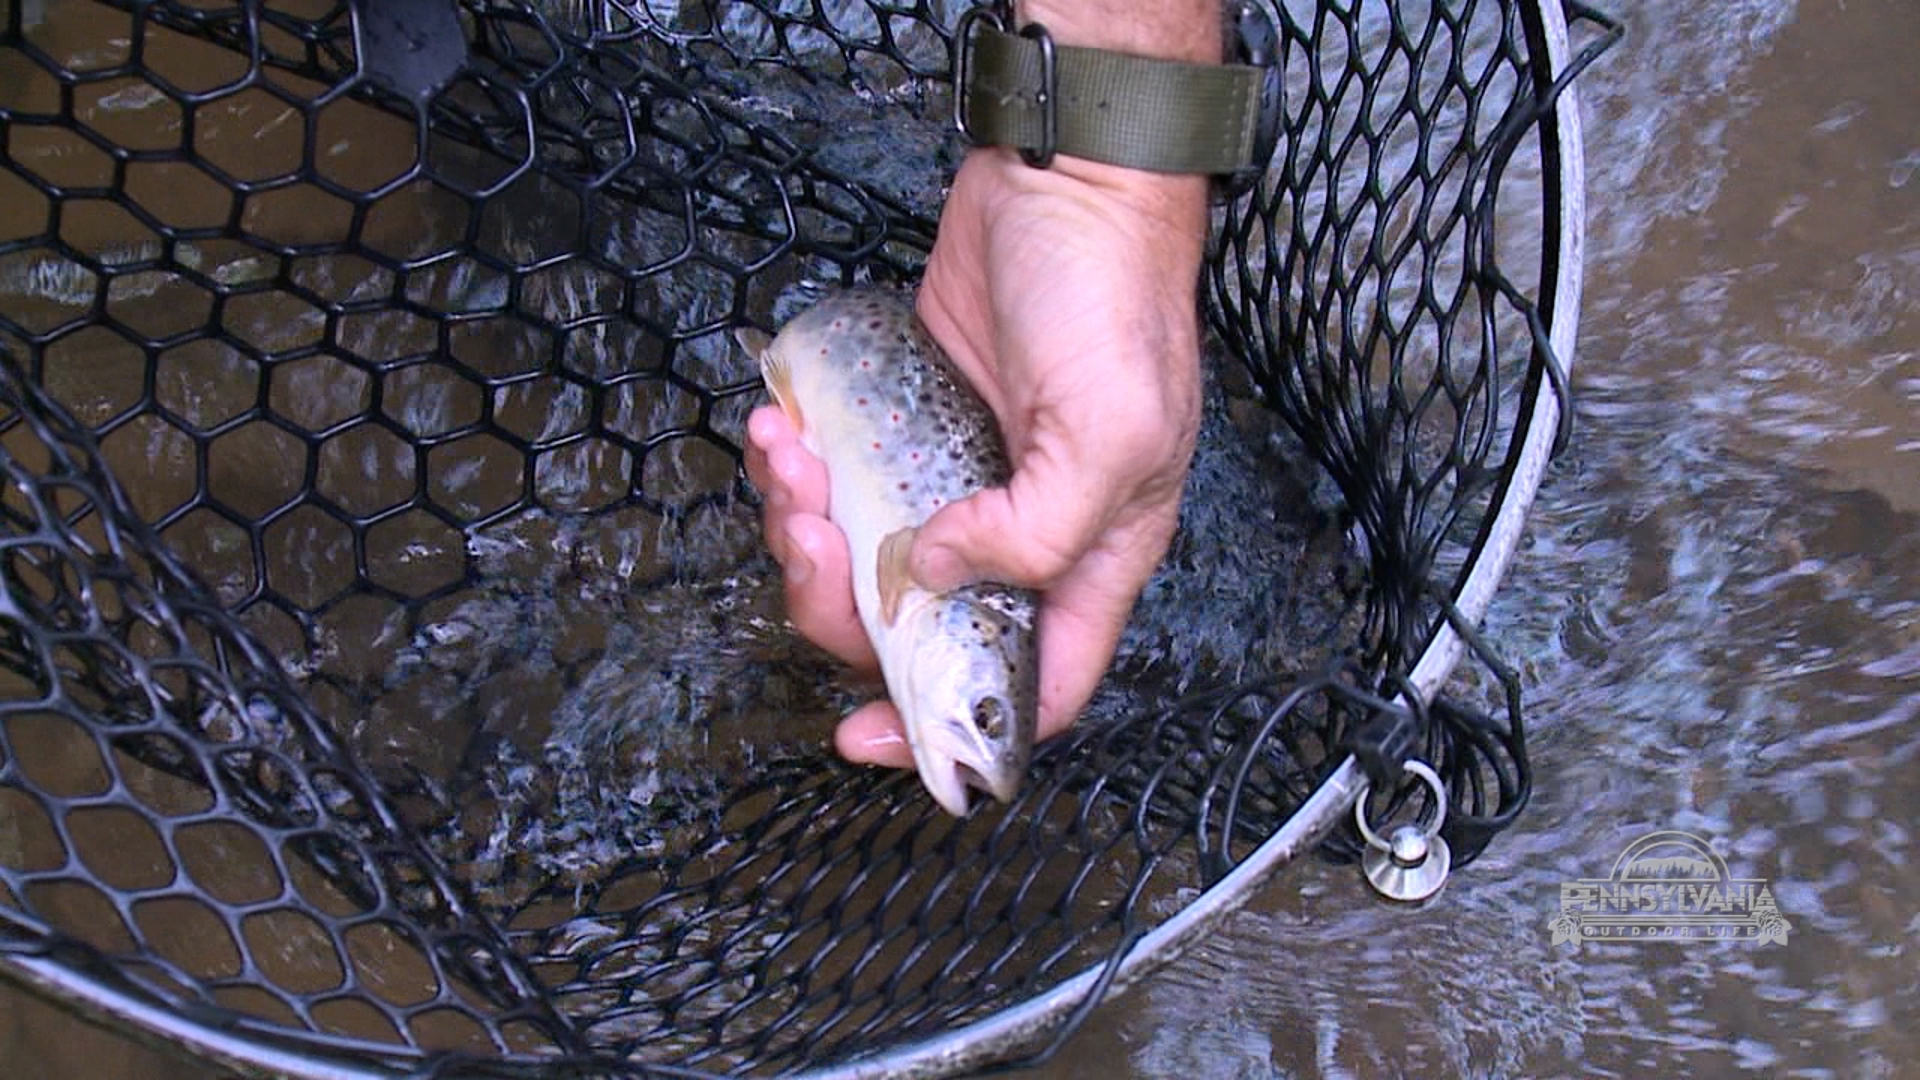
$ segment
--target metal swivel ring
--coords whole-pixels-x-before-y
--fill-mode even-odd
[[[1451,864],[1450,848],[1439,834],[1446,818],[1447,795],[1444,783],[1430,766],[1416,760],[1407,760],[1402,768],[1420,778],[1433,791],[1436,810],[1433,820],[1424,827],[1410,822],[1393,827],[1386,838],[1377,834],[1367,821],[1366,808],[1371,785],[1363,788],[1355,805],[1355,821],[1368,849],[1362,856],[1362,866],[1369,883],[1382,895],[1398,901],[1417,902],[1435,895],[1445,883]]]

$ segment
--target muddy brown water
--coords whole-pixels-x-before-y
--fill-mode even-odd
[[[1909,0],[1809,3],[1653,1],[1625,7],[1630,39],[1583,79],[1590,205],[1576,441],[1550,477],[1488,627],[1528,680],[1537,793],[1529,813],[1435,901],[1417,911],[1382,906],[1349,869],[1299,864],[1193,955],[1106,1007],[1041,1077],[1687,1076],[1907,1076],[1920,1052],[1920,854],[1910,812],[1920,790],[1920,362],[1920,69],[1911,60],[1920,12]],[[1631,840],[1660,828],[1707,836],[1736,877],[1767,879],[1791,928],[1786,944],[1550,944],[1563,881],[1604,875]],[[98,1080],[206,1075],[27,998],[0,996],[0,1073]]]

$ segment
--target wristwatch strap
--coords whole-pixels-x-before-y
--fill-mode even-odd
[[[1198,64],[1054,44],[1042,26],[1030,25],[1016,35],[996,16],[980,7],[963,19],[956,35],[956,123],[974,142],[1017,147],[1032,165],[1045,165],[1055,153],[1164,173],[1235,174],[1266,163],[1277,139],[1279,73],[1271,58],[1272,28],[1265,21],[1265,48],[1240,18],[1238,51],[1248,64]]]

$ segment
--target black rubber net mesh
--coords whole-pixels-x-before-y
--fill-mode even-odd
[[[1213,375],[1182,531],[1086,721],[1042,750],[1018,802],[949,819],[903,774],[847,767],[828,750],[833,718],[870,693],[789,632],[738,459],[744,419],[762,393],[730,330],[778,325],[820,284],[913,280],[962,149],[946,122],[952,3],[818,0],[347,4],[10,2],[0,29],[0,962],[36,960],[37,984],[75,998],[107,992],[299,1060],[525,1075],[801,1069],[930,1039],[1111,963],[1279,828],[1351,749],[1405,744],[1449,782],[1448,838],[1469,859],[1522,808],[1529,786],[1517,681],[1479,641],[1447,691],[1423,708],[1399,695],[1475,560],[1529,430],[1520,402],[1559,376],[1539,295],[1558,258],[1547,118],[1563,82],[1611,38],[1597,13],[1568,10],[1587,51],[1558,80],[1544,68],[1540,14],[1517,0],[1276,5],[1287,97],[1281,150],[1258,186],[1219,206],[1205,292]],[[1350,830],[1324,840],[1335,859],[1358,852]]]

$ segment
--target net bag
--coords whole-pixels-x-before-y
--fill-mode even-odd
[[[1041,749],[1019,801],[952,820],[910,776],[837,763],[822,735],[858,689],[784,627],[738,445],[760,383],[729,332],[778,324],[810,284],[913,280],[931,243],[944,183],[963,150],[948,124],[950,35],[964,5],[923,0],[246,2],[0,2],[0,974],[113,1027],[212,1063],[291,1076],[937,1075],[1047,1055],[1098,1001],[1172,959],[1303,852],[1362,862],[1389,893],[1406,876],[1366,839],[1393,824],[1462,865],[1516,818],[1530,789],[1518,677],[1477,632],[1564,423],[1580,285],[1581,131],[1569,83],[1618,33],[1595,11],[1517,0],[1272,4],[1285,86],[1284,135],[1263,179],[1217,208],[1203,291],[1214,375],[1181,534],[1087,720]]]

